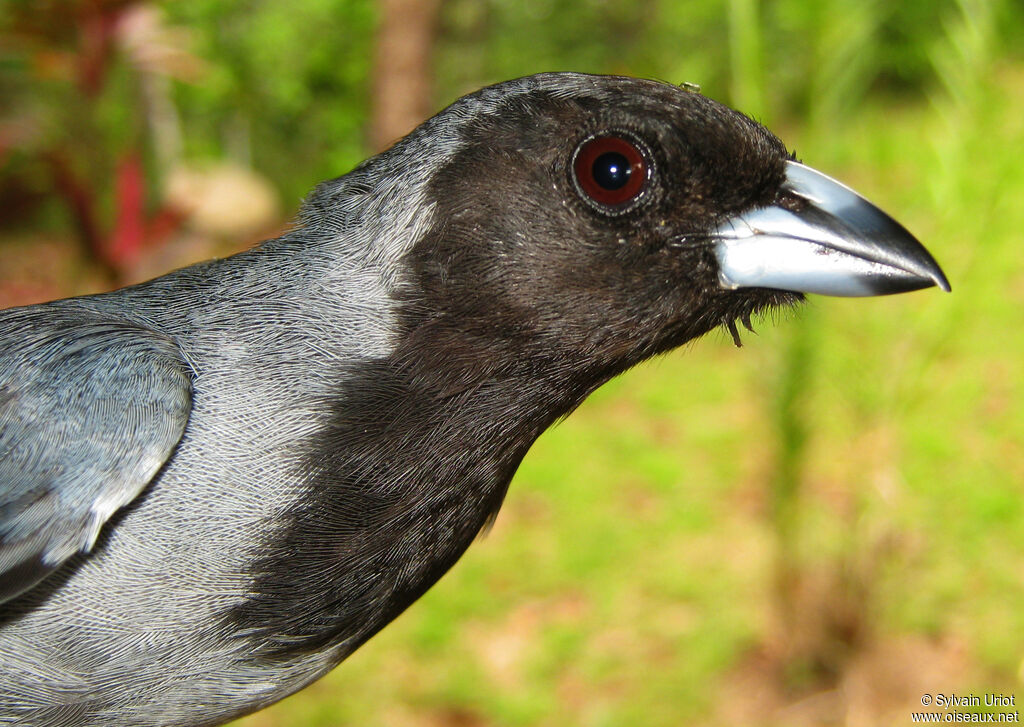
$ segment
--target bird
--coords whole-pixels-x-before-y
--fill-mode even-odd
[[[460,98],[385,151],[312,190],[285,234],[236,255],[199,264],[117,291],[0,311],[0,726],[215,726],[271,704],[323,676],[413,603],[453,565],[496,515],[518,465],[536,438],[604,383],[640,362],[720,328],[734,335],[756,315],[799,304],[807,293],[864,297],[950,285],[935,259],[910,232],[859,194],[802,162],[767,128],[686,85],[557,71],[499,83]]]

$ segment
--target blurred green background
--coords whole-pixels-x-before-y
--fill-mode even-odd
[[[1024,7],[1015,0],[666,0],[639,2],[544,0],[342,0],[138,2],[95,0],[5,0],[0,13],[0,306],[21,304],[135,281],[202,257],[230,252],[279,232],[315,182],[343,173],[433,110],[484,84],[547,69],[618,73],[689,83],[769,124],[808,163],[847,182],[897,216],[941,261],[955,290],[866,300],[816,299],[782,320],[762,320],[740,351],[720,332],[614,380],[537,443],[518,473],[496,525],[430,593],[329,676],[288,700],[237,723],[246,727],[378,725],[393,727],[907,725],[925,693],[1024,694],[1024,51]]]

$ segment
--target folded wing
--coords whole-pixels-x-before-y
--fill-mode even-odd
[[[192,371],[172,338],[132,322],[104,319],[90,311],[56,309],[50,306],[8,310],[0,314],[0,604],[30,589],[76,553],[90,551],[107,519],[138,495],[169,458],[182,435],[191,409]]]

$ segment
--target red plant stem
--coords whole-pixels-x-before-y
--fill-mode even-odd
[[[78,179],[66,157],[60,151],[49,151],[45,156],[54,179],[54,185],[68,209],[82,248],[89,259],[99,264],[110,280],[116,280],[118,276],[117,270],[112,266],[105,253],[102,234],[96,216],[96,201],[91,189]]]
[[[78,55],[78,84],[87,98],[95,98],[102,89],[113,50],[115,32],[118,19],[121,13],[121,8],[105,8],[99,3],[88,9],[80,19],[80,49]]]

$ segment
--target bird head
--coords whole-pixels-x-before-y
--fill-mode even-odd
[[[936,262],[913,236],[877,207],[834,180],[796,161],[779,139],[759,123],[687,88],[631,78],[551,73],[498,84],[459,100],[386,153],[433,160],[422,193],[430,218],[406,255],[408,275],[402,297],[408,327],[444,354],[449,368],[461,357],[479,367],[487,359],[552,367],[553,372],[584,371],[603,380],[643,359],[724,325],[736,337],[736,320],[749,324],[751,315],[800,301],[805,292],[839,295],[873,295],[948,284]]]

